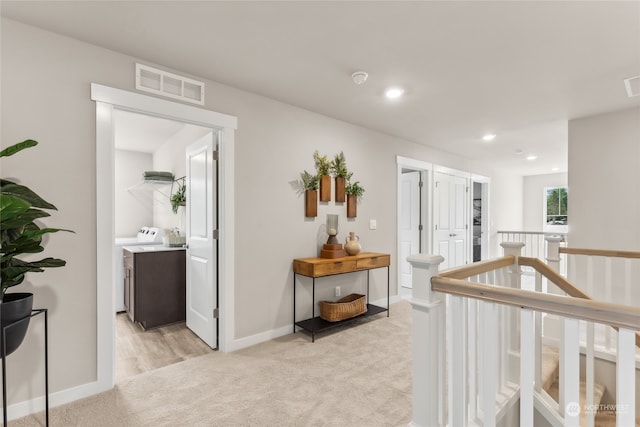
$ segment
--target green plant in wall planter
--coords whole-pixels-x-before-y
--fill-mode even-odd
[[[347,197],[347,218],[355,218],[357,215],[357,202],[358,198],[362,197],[365,191],[365,189],[360,185],[359,180],[353,183],[349,182],[346,187],[345,190]]]
[[[37,260],[29,261],[22,258],[23,255],[33,255],[44,251],[42,240],[45,235],[62,231],[73,232],[69,230],[48,227],[42,228],[34,221],[51,215],[46,210],[58,210],[54,205],[46,201],[28,187],[6,179],[0,179],[0,234],[1,238],[0,261],[0,273],[2,294],[1,315],[2,327],[30,315],[33,304],[33,293],[7,293],[8,289],[22,284],[27,273],[44,272],[46,268],[61,267],[67,264],[65,260],[49,257]],[[7,330],[6,343],[6,355],[10,354],[18,348],[26,333],[29,321],[25,320]],[[25,149],[37,146],[37,142],[33,140],[26,140],[0,151],[0,157],[9,157]]]
[[[346,198],[346,194],[345,190],[346,186],[346,182],[350,179],[351,175],[348,170],[345,157],[342,151],[340,153],[335,155],[334,159],[331,163],[330,168],[331,172],[335,179],[335,202],[345,202]]]
[[[313,175],[305,170],[300,174],[302,182],[302,185],[305,191],[305,217],[317,217],[317,192],[319,183],[319,179],[318,175]]]
[[[179,206],[186,206],[186,187],[185,178],[181,178],[175,181],[179,184],[178,185],[177,190],[171,195],[170,200],[173,213],[177,215]]]
[[[327,156],[320,156],[318,150],[316,150],[313,155],[314,160],[316,169],[320,184],[319,186],[320,194],[320,201],[331,201],[331,190],[330,186],[331,180],[330,174],[331,166],[331,162],[327,158]]]

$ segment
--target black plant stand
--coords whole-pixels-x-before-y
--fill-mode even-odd
[[[3,406],[3,426],[7,427],[7,413],[6,366],[6,331],[10,328],[42,313],[44,313],[44,327],[45,333],[44,340],[45,346],[44,350],[45,360],[45,418],[46,426],[49,427],[49,404],[48,381],[48,309],[33,309],[30,315],[6,325],[1,328],[2,329],[0,333],[3,345],[2,348],[2,378]]]

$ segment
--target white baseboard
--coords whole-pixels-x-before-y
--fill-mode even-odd
[[[387,300],[388,299],[385,298],[374,301],[370,301],[370,304],[377,305],[377,306],[386,307],[387,305]],[[402,300],[402,297],[398,295],[393,295],[395,296],[390,296],[389,301],[390,304],[393,304]]]
[[[62,405],[109,390],[96,381],[49,394],[49,409]],[[8,420],[13,420],[27,416],[36,413],[45,411],[45,397],[41,396],[36,398],[29,400],[9,405],[8,410]],[[0,408],[0,413],[2,412]]]
[[[290,325],[263,332],[253,335],[234,340],[226,351],[231,352],[255,345],[264,342],[289,334],[293,332],[293,325]]]

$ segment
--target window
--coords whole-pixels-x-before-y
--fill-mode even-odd
[[[545,206],[544,227],[545,231],[566,231],[568,218],[568,189],[565,187],[554,187],[552,188],[545,188]]]

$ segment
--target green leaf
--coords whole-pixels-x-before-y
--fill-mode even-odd
[[[57,208],[52,204],[48,202],[43,199],[28,187],[5,180],[2,183],[2,194],[11,195],[15,197],[19,198],[27,202],[32,206],[38,208],[57,210]]]
[[[31,207],[30,203],[25,201],[20,198],[9,195],[0,192],[0,221],[4,226],[4,222],[14,219],[25,213]]]
[[[28,224],[32,222],[36,219],[50,216],[50,214],[42,210],[38,209],[29,209],[22,214],[18,215],[13,218],[2,222],[2,229],[5,230],[12,228],[18,228],[23,227]]]
[[[12,146],[8,147],[0,152],[0,157],[12,156],[18,152],[28,148],[36,146],[38,142],[34,140],[29,139],[19,143]]]

